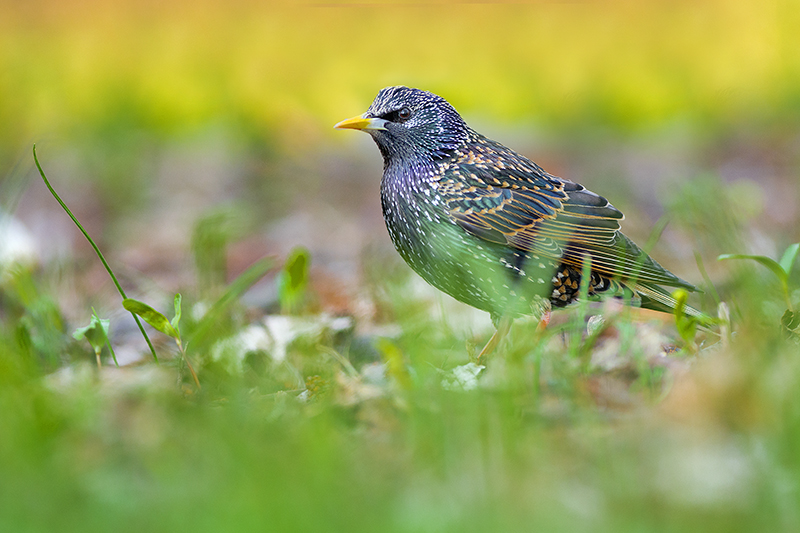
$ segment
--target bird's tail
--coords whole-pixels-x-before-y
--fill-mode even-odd
[[[643,282],[639,282],[629,288],[641,297],[642,301],[642,307],[649,308],[660,311],[673,313],[678,306],[678,302],[664,289],[657,285]],[[683,311],[686,315],[693,316],[700,319],[708,319],[709,317],[700,311],[690,306],[683,304]]]

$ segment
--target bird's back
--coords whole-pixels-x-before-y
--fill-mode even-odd
[[[550,175],[532,161],[502,145],[471,131],[469,141],[440,160],[431,169],[409,173],[407,168],[387,166],[382,183],[382,201],[385,220],[395,246],[411,267],[428,282],[461,301],[496,314],[526,314],[537,300],[545,297],[555,306],[565,306],[577,298],[584,261],[591,261],[591,278],[587,289],[593,294],[629,287],[643,296],[643,304],[661,308],[670,304],[668,294],[659,285],[695,290],[694,286],[672,274],[645,253],[620,231],[621,213],[604,198],[573,182]]]

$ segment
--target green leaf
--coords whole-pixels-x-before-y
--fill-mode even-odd
[[[405,363],[403,354],[396,344],[389,339],[385,338],[379,338],[376,344],[377,349],[381,354],[383,360],[386,365],[388,375],[394,378],[402,388],[406,389],[410,388],[412,382],[411,377]]]
[[[109,339],[110,320],[106,319],[100,319],[95,310],[92,309],[93,313],[91,321],[89,325],[75,330],[72,336],[77,340],[81,340],[86,339],[93,348],[99,360],[100,353],[104,344],[108,349],[117,368],[119,365],[115,353]]]
[[[688,294],[686,290],[682,289],[677,289],[671,294],[675,301],[675,305],[673,313],[676,318],[676,321],[680,321],[685,315],[684,309],[688,298]]]
[[[779,263],[783,270],[786,272],[787,276],[790,274],[794,263],[800,250],[800,243],[796,243],[789,246],[784,253]]]
[[[308,276],[310,265],[310,255],[307,249],[300,247],[296,247],[291,252],[279,276],[278,282],[279,286],[279,298],[282,310],[285,312],[292,312],[297,311],[305,295],[306,288],[308,283]]]
[[[781,323],[785,328],[789,330],[793,330],[800,327],[800,312],[793,312],[787,308],[781,319]]]
[[[268,271],[272,269],[275,261],[271,258],[263,258],[257,261],[231,283],[225,292],[212,306],[193,329],[191,340],[196,345],[202,345],[209,339],[211,332],[219,333],[219,324],[223,321],[230,306],[245,293],[248,289],[265,276]]]
[[[769,257],[757,255],[737,254],[723,254],[718,257],[718,260],[739,259],[749,259],[757,262],[770,269],[779,279],[783,284],[787,283],[788,273],[779,263]],[[786,258],[786,253],[783,257]]]
[[[181,308],[182,298],[180,293],[176,293],[174,300],[174,316],[170,323],[175,329],[175,330],[179,332],[179,325],[181,317]]]
[[[696,334],[697,326],[697,321],[692,317],[688,317],[684,316],[684,317],[676,322],[676,326],[679,334],[683,340],[689,343],[693,341]]]
[[[687,343],[691,345],[694,341],[698,323],[698,319],[693,316],[686,315],[685,310],[686,303],[688,299],[688,292],[683,289],[678,289],[671,293],[676,302],[674,311],[674,315],[676,320],[676,328],[681,338]]]
[[[800,340],[800,312],[794,312],[788,308],[782,316],[781,321],[782,331],[787,338]]]
[[[126,298],[123,302],[123,307],[127,310],[139,316],[154,328],[159,331],[176,339],[179,339],[179,333],[170,323],[168,319],[161,313],[150,306],[144,303],[134,299]]]
[[[96,351],[101,350],[108,340],[108,335],[110,324],[110,320],[106,319],[100,319],[95,315],[93,315],[89,325],[78,328],[73,332],[72,337],[79,341],[85,339],[89,342]]]

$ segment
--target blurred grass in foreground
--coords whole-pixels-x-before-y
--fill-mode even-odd
[[[769,309],[783,305],[779,296],[763,290],[770,274],[744,265],[745,275],[724,288],[723,297],[733,308],[733,338],[701,333],[697,356],[663,349],[677,342],[674,329],[634,320],[625,309],[604,308],[606,334],[590,342],[580,305],[563,313],[561,322],[542,332],[534,321],[518,320],[504,349],[491,360],[476,382],[466,374],[469,350],[455,315],[434,312],[429,299],[412,291],[406,277],[382,273],[372,280],[392,321],[377,330],[334,327],[317,314],[267,316],[266,326],[280,318],[285,327],[314,326],[278,349],[276,342],[246,347],[260,323],[248,319],[234,301],[214,319],[229,326],[204,333],[203,346],[189,348],[204,387],[197,391],[161,343],[161,363],[96,370],[93,355],[72,345],[56,373],[46,373],[53,363],[37,357],[54,349],[33,341],[59,327],[43,331],[22,320],[4,316],[0,338],[0,525],[7,531],[400,531],[631,531],[794,531],[800,524],[800,352],[797,342],[784,337]],[[204,300],[193,294],[184,296],[186,319],[180,324],[188,340],[199,328],[192,314]],[[4,292],[20,283],[19,276],[2,278]],[[486,333],[475,332],[476,346]]]
[[[586,368],[553,343],[559,336],[540,337],[533,324],[518,323],[506,352],[492,361],[479,389],[450,390],[442,385],[450,367],[465,360],[463,343],[426,315],[398,317],[404,333],[396,340],[411,380],[370,381],[368,374],[350,375],[327,352],[341,347],[325,337],[294,342],[284,363],[267,362],[261,369],[246,363],[243,376],[230,375],[210,362],[200,372],[204,392],[185,396],[174,387],[175,368],[151,364],[118,370],[106,368],[99,377],[90,363],[73,365],[45,378],[7,333],[0,341],[0,522],[7,531],[275,531],[530,531],[791,531],[798,527],[800,418],[798,346],[779,337],[775,326],[742,320],[732,347],[701,352],[689,374],[679,373],[667,399],[653,405],[661,388],[641,350],[643,330],[623,319],[620,323],[642,372],[628,393],[624,374]],[[302,401],[292,387],[286,364],[301,371],[308,387]]]

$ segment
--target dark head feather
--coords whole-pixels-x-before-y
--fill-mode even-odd
[[[378,94],[366,113],[366,117],[382,119],[384,129],[369,130],[384,157],[387,166],[393,162],[411,164],[415,166],[424,165],[447,156],[456,148],[466,142],[468,135],[468,127],[456,110],[444,99],[430,92],[403,86],[395,86],[382,89]]]

